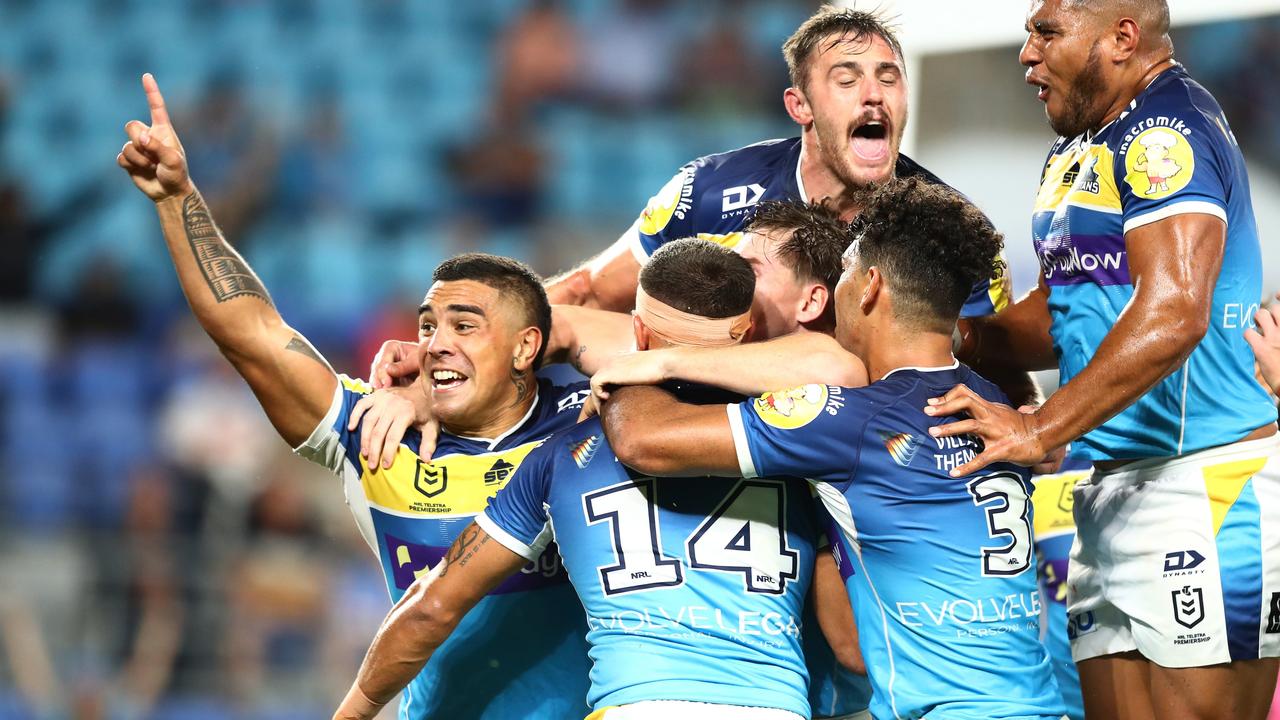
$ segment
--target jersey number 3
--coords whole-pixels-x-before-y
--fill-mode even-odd
[[[785,488],[780,482],[767,480],[744,480],[735,485],[712,514],[706,518],[684,543],[690,569],[742,573],[746,592],[783,594],[787,581],[797,578],[799,555],[786,542]],[[682,561],[664,554],[657,511],[652,501],[657,481],[649,477],[610,487],[584,497],[583,504],[588,523],[610,522],[616,563],[599,569],[603,590],[608,595],[681,585],[684,581]]]
[[[999,472],[977,477],[966,486],[976,506],[985,506],[989,534],[992,539],[1008,538],[1008,544],[997,548],[982,548],[982,575],[987,576],[1007,576],[1018,575],[1031,567],[1033,549],[1029,499],[1023,481],[1017,474],[1009,472]]]

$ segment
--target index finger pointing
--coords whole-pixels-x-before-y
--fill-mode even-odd
[[[146,72],[142,77],[142,82],[151,113],[152,125],[171,125],[163,97],[154,76]]]

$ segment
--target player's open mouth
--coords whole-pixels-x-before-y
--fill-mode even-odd
[[[1048,84],[1031,75],[1029,70],[1024,81],[1037,88],[1037,97],[1041,102],[1046,102],[1050,92],[1050,88]]]
[[[431,376],[433,388],[438,392],[443,391],[448,391],[456,388],[465,382],[468,378],[457,371],[440,369],[432,371]]]
[[[854,130],[851,136],[851,147],[854,153],[861,159],[874,162],[884,160],[889,155],[889,129],[884,123],[878,120],[871,120],[861,125]]]

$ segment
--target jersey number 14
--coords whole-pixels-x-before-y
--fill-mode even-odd
[[[797,578],[799,554],[786,543],[786,489],[779,480],[740,480],[684,543],[690,569],[743,574],[745,591],[754,593],[783,594],[787,581]],[[588,523],[610,522],[616,563],[598,569],[604,592],[609,595],[681,585],[684,581],[683,563],[662,551],[658,512],[652,501],[657,482],[654,478],[643,478],[606,488],[582,498]]]

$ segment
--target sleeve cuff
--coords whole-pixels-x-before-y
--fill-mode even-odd
[[[644,246],[639,228],[639,220],[638,218],[626,232],[627,243],[634,257],[639,264],[643,267],[649,261],[650,255]]]
[[[752,458],[742,415],[742,403],[726,405],[727,413],[739,466],[742,477],[749,479],[759,477]]]
[[[1127,233],[1133,229],[1178,215],[1195,213],[1212,215],[1227,223],[1226,211],[1220,206],[1210,201],[1189,200],[1164,206],[1150,212],[1129,218],[1124,222],[1123,231]]]
[[[549,539],[549,534],[545,528],[534,541],[533,545],[522,542],[497,524],[485,511],[475,516],[474,520],[476,524],[500,544],[520,556],[531,562],[537,560],[545,549]]]
[[[294,453],[307,460],[337,473],[341,470],[345,454],[339,433],[333,429],[343,408],[344,398],[342,376],[337,376],[335,383],[334,393],[329,409],[305,441],[293,449]]]

